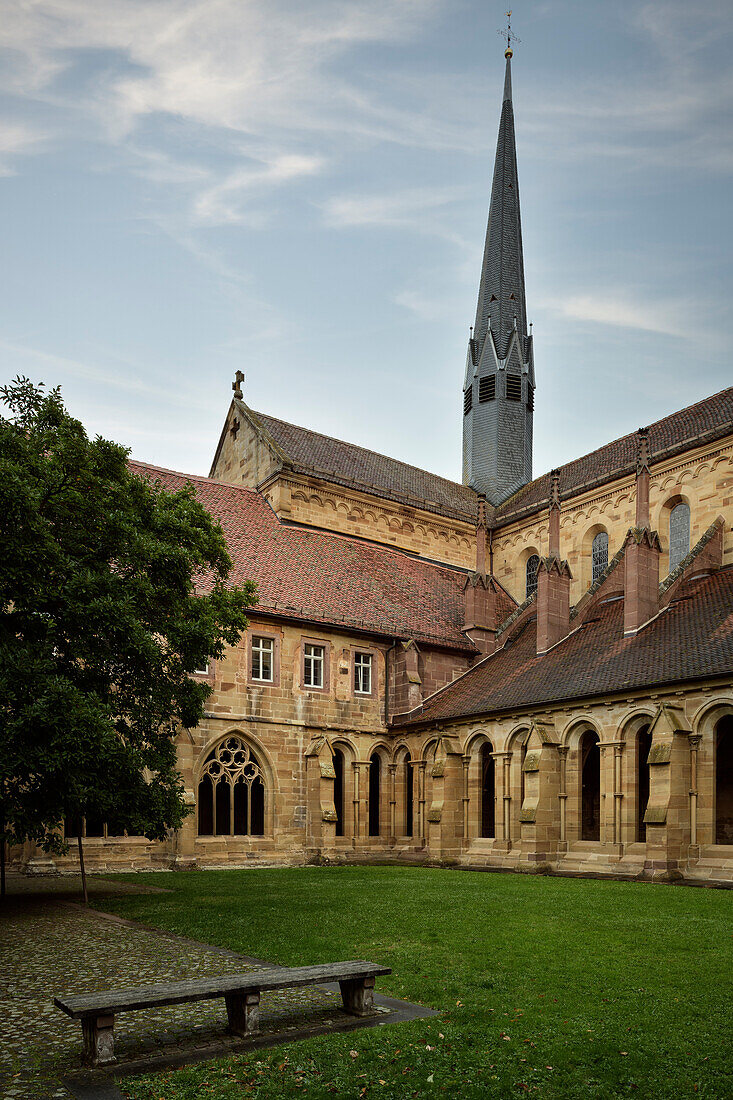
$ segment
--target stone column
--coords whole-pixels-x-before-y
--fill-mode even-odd
[[[418,834],[421,847],[425,847],[426,841],[426,819],[425,774],[427,762],[425,758],[415,762],[418,770],[417,773],[418,781],[417,785],[418,805]]]
[[[463,816],[462,820],[463,846],[467,848],[470,840],[470,823],[469,818],[470,808],[469,775],[470,763],[471,759],[470,755],[463,755],[461,759],[462,760],[463,780],[463,792],[462,796]]]
[[[688,854],[688,861],[698,861],[700,854],[700,849],[697,832],[698,778],[698,751],[702,739],[700,734],[691,734],[689,738],[690,750],[690,788],[689,792],[690,804],[690,842]]]
[[[358,761],[352,761],[353,777],[352,818],[353,824],[352,845],[355,849],[358,846],[361,834],[362,825],[360,811],[360,770]]]
[[[559,832],[558,853],[567,853],[567,801],[568,797],[567,790],[567,760],[569,749],[568,745],[558,746],[559,770]]]
[[[396,776],[397,764],[393,762],[387,765],[390,781],[390,798],[389,802],[390,808],[390,831],[389,842],[392,847],[396,844]]]
[[[511,753],[507,751],[499,751],[491,754],[495,762],[495,791],[497,811],[495,821],[495,828],[494,849],[501,851],[509,851],[511,847],[510,832],[510,806],[511,802],[510,789],[510,770]]]

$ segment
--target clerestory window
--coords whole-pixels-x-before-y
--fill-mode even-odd
[[[533,554],[527,559],[526,568],[526,599],[536,593],[537,589],[537,574],[539,563],[539,555]]]
[[[592,583],[598,579],[608,566],[608,534],[604,531],[600,531],[594,536],[592,544]]]
[[[690,549],[690,512],[689,505],[684,502],[680,502],[670,511],[669,530],[669,567],[670,573],[686,557]]]

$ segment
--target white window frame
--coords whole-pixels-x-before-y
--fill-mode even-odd
[[[304,643],[303,660],[303,683],[305,687],[322,690],[324,686],[325,660],[326,649],[325,645],[310,643]]]
[[[252,635],[251,640],[251,680],[261,683],[273,683],[275,674],[275,644],[273,638],[261,635]],[[259,666],[259,673],[263,671],[263,658],[265,654],[269,655],[270,663],[270,676],[257,675],[255,661],[257,655]]]
[[[371,653],[360,651],[355,651],[353,668],[354,676],[354,693],[361,695],[372,695],[372,679],[373,657]],[[365,672],[368,686],[364,687]]]
[[[194,670],[194,675],[207,676],[210,674],[210,662],[207,661],[205,666],[203,669],[199,668]]]

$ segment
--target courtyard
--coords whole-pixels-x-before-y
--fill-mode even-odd
[[[731,891],[725,890],[416,868],[366,866],[215,871],[93,878],[92,913],[72,904],[74,879],[47,880],[40,895],[11,899],[4,918],[3,1095],[10,1097],[69,1096],[62,1082],[78,1067],[79,1027],[50,1006],[54,993],[193,974],[226,972],[260,960],[292,965],[363,957],[391,967],[393,974],[378,981],[378,992],[435,1009],[438,1015],[387,1026],[288,1041],[288,1027],[337,1019],[339,1007],[326,991],[271,999],[267,1012],[277,1045],[244,1051],[225,1036],[225,1018],[215,1003],[120,1017],[122,1073],[116,1085],[130,1100],[179,1100],[196,1097],[460,1096],[613,1097],[729,1097],[733,1092],[729,1039],[731,983]],[[189,1065],[140,1074],[145,1058],[174,1048]]]

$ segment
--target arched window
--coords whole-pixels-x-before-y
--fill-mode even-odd
[[[334,801],[336,816],[336,823],[335,832],[336,836],[344,836],[344,755],[342,750],[337,748],[334,752],[333,763],[335,776],[334,781]]]
[[[403,762],[404,774],[405,820],[405,836],[413,837],[413,769],[410,756],[408,753]]]
[[[598,579],[608,566],[608,534],[604,531],[599,531],[592,540],[592,583]]]
[[[686,557],[690,549],[690,513],[689,504],[680,501],[670,512],[669,525],[669,568],[670,572]]]
[[[715,844],[733,844],[733,717],[729,715],[717,722],[715,734]]]
[[[491,743],[484,743],[481,748],[480,755],[481,795],[481,838],[493,838],[495,834],[495,761],[492,754],[493,750]]]
[[[646,828],[644,817],[648,802],[650,786],[648,758],[652,740],[648,725],[644,725],[637,734],[637,819],[636,840],[643,843],[646,839]]]
[[[539,563],[539,555],[533,554],[527,559],[526,566],[526,598],[528,598],[536,592],[537,588],[537,574]]]
[[[581,737],[579,748],[581,779],[581,840],[600,841],[600,754],[598,736],[591,730],[586,730]]]
[[[369,772],[368,813],[368,826],[369,836],[380,836],[380,797],[381,775],[381,761],[377,752],[370,757]]]
[[[206,758],[198,787],[198,835],[214,835],[235,836],[264,834],[264,784],[259,763],[247,744],[238,735],[232,735],[215,747]]]

